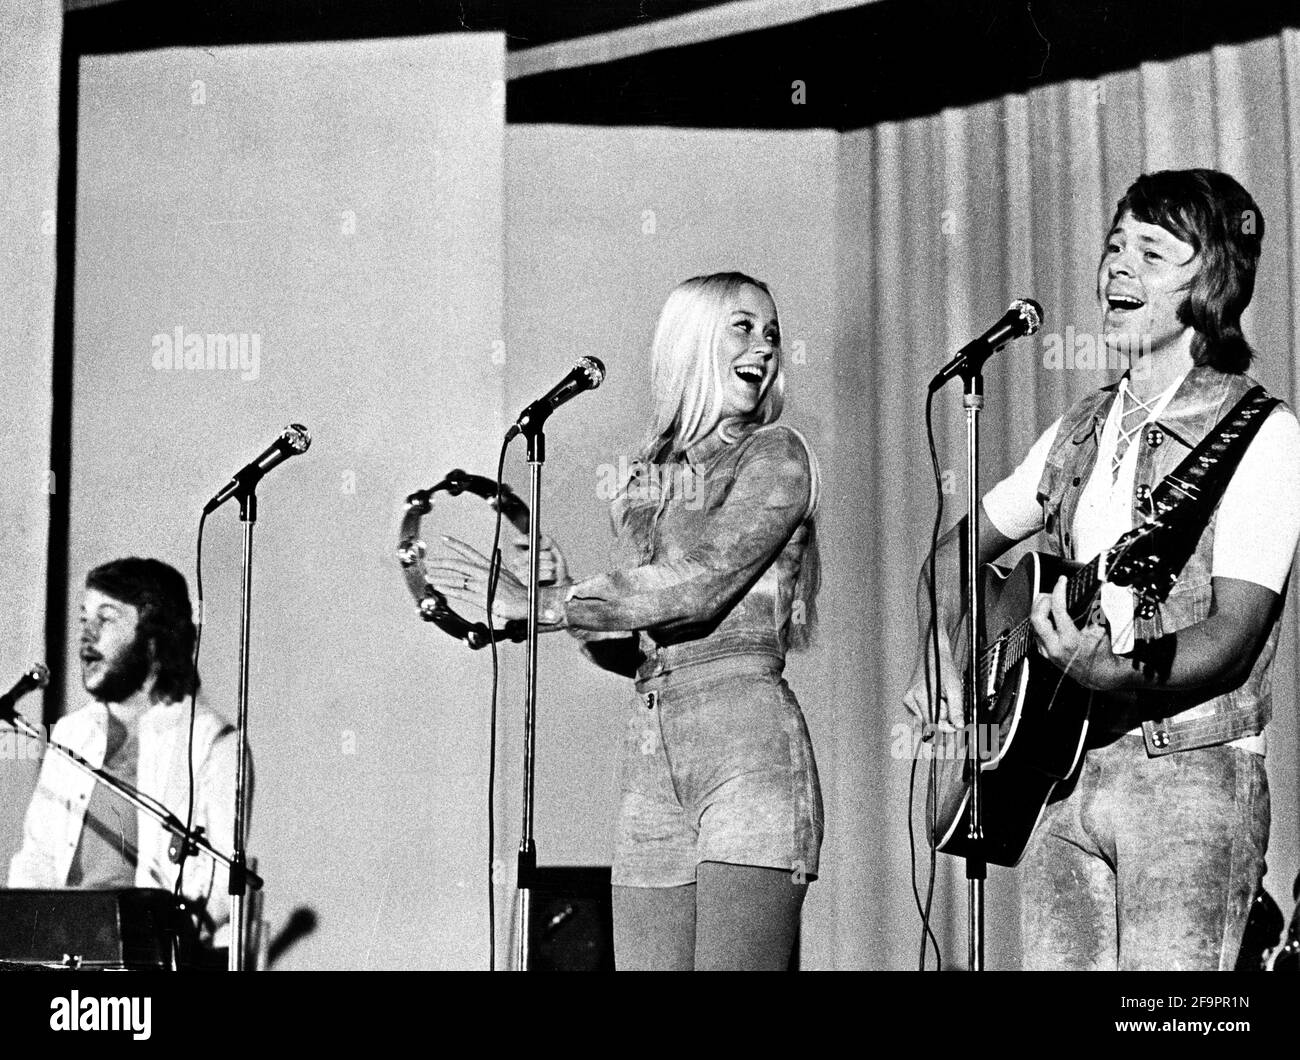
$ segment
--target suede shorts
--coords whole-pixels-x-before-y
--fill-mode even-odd
[[[762,655],[741,655],[685,668],[638,683],[628,703],[621,759],[621,797],[613,871],[614,886],[669,887],[695,883],[697,864],[707,861],[783,869],[801,884],[816,878],[824,821],[818,774],[807,729],[798,701],[781,675],[782,660]]]

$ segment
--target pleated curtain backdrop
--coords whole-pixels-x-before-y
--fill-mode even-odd
[[[843,136],[839,159],[837,384],[840,442],[823,455],[827,476],[859,490],[862,519],[838,521],[829,534],[824,612],[857,624],[851,639],[837,633],[836,701],[862,706],[836,715],[835,746],[867,748],[864,756],[838,751],[826,787],[835,833],[828,842],[822,928],[805,929],[806,966],[915,968],[920,934],[910,887],[905,805],[910,762],[889,754],[917,639],[914,615],[915,576],[927,548],[934,496],[923,423],[925,385],[938,364],[999,316],[1012,296],[1035,296],[1046,310],[1042,333],[1005,349],[987,367],[981,486],[985,490],[1014,467],[1040,432],[1073,401],[1117,375],[1094,367],[1059,367],[1047,354],[1052,342],[1085,350],[1100,321],[1094,294],[1096,265],[1115,202],[1139,172],[1200,166],[1227,170],[1254,194],[1266,221],[1263,256],[1245,330],[1259,355],[1252,374],[1289,401],[1295,399],[1300,316],[1296,290],[1300,234],[1294,219],[1300,176],[1300,33],[1290,29],[1275,37],[1115,73],[1094,81],[1064,83],[922,118],[880,125]],[[1277,661],[1268,760],[1273,806],[1269,885],[1274,896],[1287,907],[1298,864],[1296,637],[1300,614],[1292,591]],[[1019,899],[1014,872],[994,869],[989,885],[988,966],[1019,966]],[[949,523],[965,510],[965,428],[958,383],[935,404],[940,459],[954,492],[945,496]],[[941,855],[934,919],[948,967],[966,965],[965,885],[960,862]],[[925,849],[922,839],[917,876],[924,887]],[[918,778],[917,824],[923,807],[923,776]]]
[[[909,761],[891,755],[916,644],[914,592],[934,507],[922,416],[925,385],[937,365],[1000,314],[1011,297],[1030,294],[1045,306],[1045,330],[1001,353],[987,368],[982,481],[986,487],[1011,469],[1040,431],[1072,401],[1113,374],[1044,363],[1049,340],[1073,342],[1097,328],[1094,269],[1115,201],[1139,171],[1207,165],[1232,172],[1255,194],[1267,221],[1264,255],[1246,330],[1260,355],[1254,374],[1288,401],[1296,397],[1300,231],[1293,219],[1300,177],[1300,33],[1288,30],[1274,37],[908,120],[835,136],[824,131],[770,136],[698,132],[679,137],[555,129],[507,133],[513,159],[566,158],[550,145],[608,146],[615,159],[638,151],[638,140],[689,146],[696,169],[672,174],[686,185],[712,165],[712,186],[752,188],[763,172],[760,146],[802,163],[795,181],[773,181],[772,201],[806,201],[808,210],[758,218],[751,243],[827,257],[782,277],[783,302],[819,351],[832,339],[830,401],[803,405],[803,422],[825,425],[817,440],[825,478],[823,642],[807,664],[826,676],[823,687],[806,682],[827,807],[827,846],[804,924],[803,965],[809,968],[908,968],[916,966],[919,932],[910,886],[906,807]],[[0,365],[13,447],[0,500],[11,561],[0,595],[24,621],[7,641],[5,672],[22,667],[43,629],[47,494],[38,491],[48,441],[50,377],[50,350],[54,241],[42,228],[55,197],[59,4],[0,14],[0,80],[1,128],[31,149],[0,154],[0,176],[10,188],[1,267],[19,310],[0,323]],[[1297,795],[1296,644],[1300,613],[1291,599],[1277,661],[1269,760],[1273,799],[1270,890],[1285,905],[1299,864],[1300,799]],[[582,238],[586,204],[569,214],[533,211],[527,173],[518,173],[507,225],[507,273],[528,283],[508,287],[507,319],[520,316],[521,291],[545,289],[546,274],[511,261],[533,226],[541,237],[558,225],[576,237],[575,260],[610,232]],[[964,887],[959,863],[941,856],[933,920],[950,968],[965,964]],[[1014,872],[995,871],[989,887],[989,965],[1017,967],[1019,899]],[[936,403],[939,453],[953,490],[945,496],[950,520],[964,509],[962,412],[955,385]],[[689,274],[647,250],[614,262],[628,297],[666,288],[667,278]],[[3,770],[7,804],[20,811],[33,777],[19,765]],[[830,202],[834,238],[808,251],[811,236],[782,237],[783,224],[820,233],[822,204]],[[17,812],[0,822],[0,860],[17,840]],[[645,248],[669,246],[675,201],[668,201],[659,242],[641,241]],[[584,326],[597,339],[609,340],[607,305]],[[702,257],[688,233],[679,236],[684,260]],[[743,263],[750,235],[721,251]],[[696,210],[722,213],[731,203],[720,194]],[[647,204],[670,182],[645,179]],[[556,329],[573,329],[574,316],[554,313]],[[574,739],[588,758],[599,753],[599,743]],[[636,172],[657,173],[648,154]],[[585,170],[590,158],[579,154],[570,165]],[[751,184],[730,179],[726,161]]]

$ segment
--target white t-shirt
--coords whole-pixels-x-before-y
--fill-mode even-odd
[[[1290,410],[1278,407],[1270,414],[1243,456],[1219,504],[1210,575],[1245,580],[1282,593],[1300,537],[1300,424]],[[1081,495],[1071,531],[1077,558],[1088,560],[1100,554],[1133,527],[1132,502],[1138,450],[1143,441],[1144,429],[1136,430],[1113,480],[1111,468],[1119,433],[1123,393],[1117,392],[1102,430],[1096,462]],[[1046,461],[1060,424],[1059,418],[1040,436],[1017,469],[984,496],[984,508],[994,527],[1007,537],[1018,541],[1042,529],[1042,509],[1036,495]],[[1111,630],[1113,651],[1124,654],[1133,648],[1133,591],[1104,583],[1100,602]],[[1148,423],[1158,419],[1182,381],[1181,377],[1151,403]],[[1262,739],[1250,737],[1233,744],[1262,752]]]

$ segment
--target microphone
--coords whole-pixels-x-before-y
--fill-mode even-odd
[[[0,721],[6,721],[15,715],[15,705],[19,699],[35,689],[45,687],[49,680],[49,671],[43,664],[37,663],[24,673],[12,687],[0,697]]]
[[[543,397],[528,406],[509,429],[506,435],[506,442],[529,429],[539,429],[552,412],[580,393],[597,388],[604,381],[605,367],[599,359],[593,356],[584,356],[579,359],[570,373]]]
[[[269,942],[267,956],[267,967],[274,965],[286,951],[299,941],[312,933],[318,925],[318,917],[313,908],[300,906],[294,909],[284,926]]]
[[[965,346],[934,376],[929,385],[930,392],[936,392],[950,379],[967,371],[978,371],[991,355],[1008,342],[1038,332],[1042,322],[1042,308],[1034,299],[1022,298],[1013,301],[1005,315],[985,333]]]
[[[273,444],[254,460],[241,469],[204,507],[204,515],[210,514],[228,500],[242,492],[252,488],[270,471],[290,457],[307,451],[311,440],[306,428],[299,424],[289,424]]]

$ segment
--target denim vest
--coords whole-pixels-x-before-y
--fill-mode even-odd
[[[1240,684],[1218,695],[1196,690],[1173,693],[1139,692],[1135,698],[1098,703],[1094,724],[1124,732],[1140,721],[1148,754],[1154,756],[1219,744],[1260,732],[1271,717],[1271,666],[1280,630],[1276,620],[1250,673]],[[1192,369],[1157,420],[1132,441],[1138,449],[1132,504],[1133,526],[1139,525],[1147,513],[1152,489],[1188,455],[1256,382],[1244,374],[1226,374],[1204,365]],[[1092,560],[1075,554],[1072,530],[1080,498],[1095,464],[1101,433],[1119,386],[1114,384],[1083,398],[1064,415],[1050,450],[1037,494],[1043,509],[1047,552],[1073,560]],[[1170,593],[1151,619],[1135,618],[1135,637],[1151,640],[1198,623],[1209,615],[1212,595],[1211,573],[1217,510],[1210,519]]]

